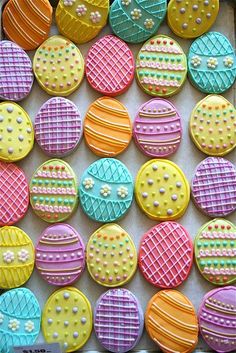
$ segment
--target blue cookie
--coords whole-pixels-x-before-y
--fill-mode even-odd
[[[131,43],[139,43],[145,41],[156,33],[166,14],[167,8],[167,0],[115,0],[113,4],[111,5],[109,19],[110,25],[114,33],[119,37],[125,41]]]
[[[12,346],[29,345],[33,344],[36,340],[40,332],[41,310],[38,302],[35,296],[29,289],[23,288],[18,288],[6,292],[0,296],[0,353],[11,353]]]
[[[223,93],[233,85],[236,77],[236,59],[233,47],[227,38],[219,32],[208,32],[195,40],[191,46],[188,55],[188,70],[189,78],[194,86],[201,91],[205,93]]]
[[[86,214],[92,219],[99,222],[112,222],[122,217],[127,212],[131,205],[133,198],[133,188],[134,188],[132,176],[124,164],[117,159],[109,158],[103,158],[92,163],[84,173],[82,177],[79,190],[81,206]]]

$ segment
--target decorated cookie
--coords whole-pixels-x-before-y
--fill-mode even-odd
[[[182,137],[181,117],[173,104],[167,100],[158,98],[154,98],[143,104],[142,104],[137,113],[134,121],[133,132],[134,139],[137,145],[144,154],[151,157],[167,157],[176,152],[179,147]]]
[[[100,296],[96,303],[94,314],[94,329],[99,342],[106,350],[116,353],[123,353],[132,350],[137,344],[142,334],[144,321],[142,309],[139,302],[133,293],[128,290],[123,288],[111,289]]]
[[[98,283],[104,286],[113,287],[121,286],[128,282],[133,276],[136,270],[137,264],[137,255],[135,246],[129,234],[117,224],[106,224],[94,232],[90,238],[87,245],[87,268],[92,278]]]
[[[189,79],[196,88],[205,93],[223,93],[233,85],[236,77],[236,59],[234,50],[227,37],[220,33],[216,32],[209,32],[195,40],[190,47],[188,55],[188,71]]]
[[[33,68],[35,76],[41,88],[51,95],[56,96],[67,96],[74,92],[78,88],[82,81],[84,76],[84,59],[79,49],[69,40],[61,36],[55,35],[46,40],[37,50],[34,56],[33,63]]]
[[[60,0],[56,10],[56,20],[58,29],[61,34],[75,42],[80,44],[85,43],[97,36],[102,29],[106,24],[108,15],[109,7],[109,0]]]
[[[29,116],[23,108],[16,103],[2,102],[0,105],[0,160],[7,162],[13,162],[18,161],[26,157],[29,153],[33,147],[34,141],[34,135],[32,123]]]
[[[160,348],[165,353],[171,352],[188,353],[194,350],[198,341],[198,325],[197,316],[195,312],[194,307],[190,300],[180,292],[176,290],[161,290],[150,299],[145,315],[145,326],[148,333],[151,338]]]
[[[82,176],[79,190],[81,205],[85,213],[93,220],[104,223],[108,222],[112,222],[119,219],[126,214],[130,207],[133,199],[133,180],[129,171],[125,165],[117,159],[109,158],[104,158],[96,161],[89,166]]]
[[[78,200],[77,183],[76,177],[72,169],[65,161],[58,159],[53,159],[47,161],[40,166],[33,175],[30,184],[30,202],[33,209],[36,214],[45,221],[51,223],[64,221],[71,216],[77,205]]]
[[[27,180],[25,175],[22,169],[15,165],[17,164],[0,162],[0,183],[1,187],[0,200],[0,226],[11,225],[17,222],[24,217],[27,211],[29,203],[29,192]]]
[[[87,112],[84,123],[84,134],[87,145],[96,155],[104,157],[113,157],[123,152],[128,146],[132,137],[132,125],[128,111],[124,105],[116,99],[107,97],[99,98],[91,104]]]
[[[188,1],[176,0],[171,0],[168,6],[168,24],[172,31],[177,35],[183,38],[195,38],[199,36],[208,31],[215,21],[217,17],[219,9],[219,0]]]
[[[24,231],[19,228],[11,226],[6,226],[1,228],[0,229],[0,288],[6,289],[18,287],[24,284],[30,277],[32,273],[34,266],[34,247],[32,242],[28,235]]]
[[[191,186],[193,199],[197,207],[205,214],[211,217],[223,217],[228,215],[236,210],[236,168],[231,162],[223,158],[215,157],[208,157],[198,165],[195,171]]]
[[[43,278],[46,281],[50,284],[60,286],[65,286],[73,283],[80,278],[85,266],[85,249],[84,244],[79,234],[74,228],[67,224],[60,223],[52,225],[45,229],[39,238],[36,248],[36,267]]]
[[[179,92],[185,82],[187,73],[187,63],[185,54],[179,44],[171,38],[164,35],[158,35],[145,42],[138,54],[136,62],[136,75],[138,83],[144,92],[152,96],[169,97]]]
[[[11,40],[16,43],[22,48],[26,50],[34,50],[48,37],[52,20],[52,8],[48,0],[9,0],[4,9],[3,14],[3,29],[7,37]]]
[[[14,346],[30,345],[35,343],[40,331],[41,311],[38,301],[35,296],[29,289],[20,287],[22,288],[13,289],[4,293],[0,297],[0,352],[5,353],[11,353],[13,345]]]
[[[219,288],[212,290],[205,295],[200,306],[198,314],[199,324],[200,331],[205,342],[215,351],[221,353],[232,352],[236,352],[236,300],[236,287],[228,286],[223,288]]]
[[[145,163],[140,169],[136,177],[135,190],[136,201],[141,209],[149,218],[160,221],[179,219],[186,211],[190,197],[190,190],[188,182],[182,170],[174,163],[168,160],[152,159]]]
[[[141,241],[139,252],[139,267],[146,280],[157,287],[166,288],[170,288],[178,286],[188,277],[192,265],[193,251],[193,247],[191,239],[186,229],[181,225],[175,222],[162,222],[151,229],[144,235]]]
[[[34,124],[35,132],[35,137],[40,147],[47,155],[55,157],[63,157],[74,151],[82,137],[83,129],[82,130],[81,116],[79,111],[75,104],[67,99],[60,97],[55,97],[50,99],[42,105],[36,116]]]
[[[66,352],[73,352],[78,350],[86,343],[90,336],[92,329],[92,315],[91,306],[86,296],[75,287],[65,287],[58,290],[51,295],[48,299],[43,310],[42,323],[42,329],[46,342],[51,343],[55,343],[59,342],[64,348]]]
[[[86,76],[88,81],[92,88],[101,93],[108,96],[116,96],[125,92],[132,83],[134,75],[134,60],[133,55],[127,44],[120,39],[112,35],[106,35],[93,44],[88,53],[86,61]]]
[[[116,0],[110,8],[109,19],[110,24],[111,28],[115,34],[122,39],[127,42],[134,43],[139,43],[143,42],[152,36],[156,33],[166,14],[167,6],[167,0],[155,0],[151,2],[151,5],[149,0]]]
[[[218,285],[224,285],[236,282],[236,226],[227,220],[223,219],[214,219],[203,225],[200,229],[195,239],[194,246],[195,259],[199,270],[203,277],[212,283]]]

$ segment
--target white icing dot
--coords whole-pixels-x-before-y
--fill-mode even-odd
[[[3,116],[0,116],[0,122],[3,122],[4,118]]]
[[[53,338],[58,338],[58,333],[56,332],[53,333]]]
[[[78,311],[78,307],[73,307],[72,311],[74,312],[72,313],[77,313]]]
[[[14,152],[14,149],[11,147],[8,148],[8,153],[11,154]]]
[[[152,168],[155,172],[158,168],[156,164],[153,164],[152,167]]]
[[[81,319],[81,323],[84,324],[85,324],[87,320],[85,319],[87,318],[83,317]]]
[[[48,324],[52,324],[53,320],[50,318],[47,320]]]
[[[24,136],[23,135],[19,135],[18,137],[19,141],[23,141],[24,140]]]
[[[73,334],[73,337],[76,338],[79,336],[78,332],[76,330]]]
[[[64,321],[64,325],[66,328],[69,324],[69,321]]]
[[[27,128],[26,132],[27,130],[27,133],[31,133],[32,129],[31,131],[31,128]]]
[[[12,113],[14,109],[13,106],[8,106],[7,108],[7,112],[10,113]]]
[[[182,184],[182,183],[178,181],[177,183],[176,181],[176,186],[177,188],[181,188]]]
[[[163,194],[165,193],[165,189],[164,188],[160,188],[159,191],[162,195]]]
[[[156,208],[157,207],[159,206],[159,202],[158,201],[154,201],[153,204]]]
[[[17,123],[21,124],[22,122],[22,118],[21,117],[17,117],[16,122],[17,120]]]
[[[66,342],[64,342],[64,348],[67,348],[68,347],[68,343]]]
[[[59,312],[57,313],[61,312],[62,308],[59,306],[56,307],[56,312]]]
[[[148,179],[148,184],[151,185],[153,184],[153,180],[152,179]]]
[[[168,174],[164,174],[164,179],[167,180],[169,179],[169,175]]]
[[[8,132],[12,132],[13,130],[14,129],[10,126],[8,126],[7,129]]]
[[[143,192],[142,195],[143,198],[147,198],[148,197],[148,193],[147,192]]]
[[[3,138],[1,134],[0,136],[0,140],[1,142]]]
[[[173,214],[173,210],[172,209],[168,209],[167,212],[168,215],[172,215]]]
[[[68,292],[65,292],[63,296],[64,296],[64,299],[69,299],[70,295]]]
[[[177,199],[177,195],[175,194],[173,194],[171,198],[172,198],[173,201],[176,201]]]

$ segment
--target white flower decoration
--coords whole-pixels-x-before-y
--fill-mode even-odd
[[[10,263],[14,261],[14,254],[13,252],[8,250],[9,251],[4,252],[3,254],[3,258],[4,262],[9,263]]]
[[[127,188],[123,186],[119,187],[117,191],[117,195],[122,198],[125,198],[128,194],[128,188]]]
[[[218,60],[216,58],[210,57],[207,61],[207,67],[213,69],[215,69],[218,65]]]
[[[82,5],[78,5],[76,11],[76,12],[79,17],[82,16],[86,15],[87,9],[87,8],[83,3]]]
[[[64,0],[64,6],[73,6],[73,5],[75,2],[75,0]]]
[[[21,250],[17,253],[18,259],[19,261],[25,263],[29,258],[29,252],[27,250],[23,249]]]
[[[131,3],[131,0],[123,0],[121,1],[122,5],[127,6]]]
[[[34,330],[35,326],[34,327],[34,322],[33,322],[30,320],[26,322],[24,328],[25,326],[25,331],[28,332],[32,332]]]
[[[85,188],[85,189],[89,190],[87,189],[92,189],[94,185],[94,180],[91,178],[85,178],[83,182],[83,184]]]
[[[1,312],[0,314],[0,324],[2,324],[4,319],[4,316]]]
[[[134,20],[138,20],[142,15],[141,10],[136,8],[132,11],[131,12],[131,18]]]
[[[148,19],[148,17],[144,22],[144,27],[145,25],[146,29],[152,29],[154,25],[154,21],[152,19]]]
[[[224,58],[223,62],[225,66],[231,68],[233,66],[234,62],[233,58],[228,56]]]
[[[109,196],[111,193],[111,187],[108,185],[103,185],[100,190],[100,194],[105,197]]]
[[[99,23],[101,19],[101,14],[97,11],[93,12],[91,12],[90,16],[90,20],[94,23]]]
[[[16,319],[12,319],[9,321],[8,328],[10,329],[14,332],[18,330],[20,326],[20,321],[19,321]]]
[[[200,57],[196,55],[197,56],[193,56],[191,60],[191,64],[195,67],[196,67],[200,66],[201,62],[201,58]]]

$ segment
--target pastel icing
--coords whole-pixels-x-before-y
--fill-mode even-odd
[[[232,151],[236,145],[236,111],[233,105],[226,99],[222,96],[218,95],[209,95],[199,102],[197,103],[192,112],[190,119],[190,126],[189,124],[191,138],[200,151],[213,156],[223,156]]]
[[[96,155],[104,157],[111,157],[116,156],[124,151],[128,146],[132,137],[132,123],[128,111],[124,105],[116,99],[107,97],[100,97],[90,105],[86,114],[84,122],[84,132],[85,140],[88,146]]]
[[[29,116],[23,108],[17,104],[12,102],[2,102],[0,105],[0,160],[7,162],[13,162],[18,161],[26,157],[29,153],[33,147],[34,141],[34,135],[33,126]]]
[[[201,334],[206,343],[215,351],[220,353],[233,352],[236,350],[236,336],[235,332],[236,328],[236,307],[235,303],[236,291],[236,287],[231,286],[227,286],[223,288],[219,288],[212,290],[206,294],[203,298],[198,312],[199,326]]]
[[[135,184],[135,192],[136,200],[140,208],[149,218],[160,221],[179,219],[186,211],[190,197],[190,190],[188,182],[182,170],[174,163],[168,160],[162,159],[152,159],[145,163],[138,172]]]
[[[187,62],[185,54],[179,44],[173,39],[164,35],[158,35],[153,37],[144,43],[138,54],[136,61],[136,75],[138,83],[144,92],[152,96],[168,97],[178,93],[186,80],[187,70]]]
[[[92,234],[88,241],[86,255],[87,253],[87,268],[92,278],[98,283],[104,286],[111,287],[115,287],[123,285],[132,279],[137,267],[137,254],[135,246],[132,239],[128,233],[117,224],[106,224],[101,227]]]
[[[222,93],[229,89],[234,83],[236,76],[236,58],[234,49],[227,37],[220,33],[216,32],[208,32],[195,40],[190,47],[188,55],[188,72],[189,78],[194,86],[201,91],[205,93]]]
[[[141,105],[135,117],[133,128],[133,132],[134,140],[139,148],[145,155],[156,158],[159,157],[168,157],[177,151],[181,142],[182,136],[182,129],[181,118],[175,106],[170,101],[163,99],[155,98]]]
[[[60,0],[56,9],[56,19],[57,25],[59,32],[76,43],[80,44],[85,43],[97,36],[102,29],[106,25],[109,9],[109,0]]]
[[[84,76],[84,59],[79,49],[68,39],[58,35],[55,35],[46,40],[37,50],[35,53],[33,61],[33,68],[35,76],[41,88],[51,95],[56,96],[67,96],[74,92],[80,85]]]
[[[217,157],[208,157],[198,165],[195,171],[191,186],[192,196],[195,203],[200,210],[205,214],[211,217],[223,217],[228,215],[236,210],[236,168],[231,162],[223,158]]]
[[[40,236],[36,248],[36,267],[43,279],[51,285],[62,286],[70,285],[79,279],[85,267],[85,247],[80,235],[78,233],[74,228],[67,224],[60,223],[52,225],[46,228]]]
[[[83,347],[89,338],[92,330],[92,315],[91,306],[86,296],[75,287],[64,287],[54,292],[48,299],[43,309],[42,322],[42,329],[44,337],[47,343],[60,343],[66,352],[73,352]]]
[[[139,267],[146,280],[157,287],[166,288],[170,288],[178,286],[184,281],[186,280],[190,272],[192,266],[193,252],[193,245],[189,234],[183,226],[175,222],[162,222],[149,230],[142,238],[139,251]]]
[[[167,0],[155,0],[150,2],[149,0],[115,0],[110,9],[109,17],[109,21],[112,31],[119,37],[125,41],[131,43],[139,43],[143,42],[149,38],[156,33],[166,14],[167,8]]]
[[[172,290],[161,290],[151,298],[148,304],[145,316],[145,326],[150,337],[160,348],[163,352],[182,353],[187,353],[191,352],[196,348],[198,340],[198,325],[197,316],[195,312],[194,307],[190,300],[180,292],[176,290]]]
[[[33,209],[36,214],[45,221],[51,223],[65,221],[73,212],[76,209],[78,201],[77,181],[73,170],[65,161],[57,159],[53,159],[47,161],[40,166],[33,175],[30,184],[30,202]]]
[[[0,200],[0,226],[11,225],[17,222],[24,217],[28,209],[29,201],[29,192],[27,180],[25,175],[22,169],[15,165],[17,164],[0,162],[0,183],[1,187]]]
[[[134,76],[134,60],[133,55],[127,44],[115,36],[111,35],[106,35],[92,45],[88,53],[86,61],[86,76],[88,81],[92,88],[101,93],[108,96],[116,96],[125,92],[131,84]]]
[[[233,283],[236,281],[236,226],[227,220],[223,219],[214,219],[203,225],[196,236],[194,243],[196,263],[201,274],[208,281],[216,285],[225,285]]]
[[[95,305],[94,318],[94,325],[95,333],[100,344],[108,351],[116,353],[123,353],[132,350],[137,344],[142,335],[144,319],[142,309],[138,300],[134,294],[128,290],[123,288],[116,289],[111,289],[100,296]]]
[[[63,157],[73,152],[82,138],[83,130],[81,118],[81,114],[75,104],[67,99],[60,97],[54,97],[45,102],[41,107],[36,116],[34,124],[35,132],[35,137],[40,147],[47,155],[55,157]]]

